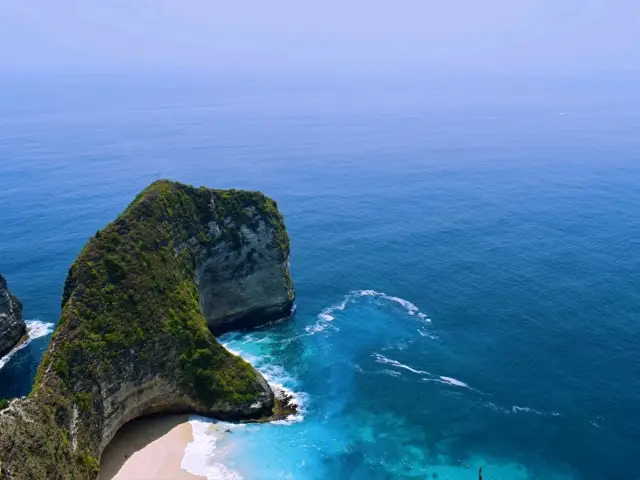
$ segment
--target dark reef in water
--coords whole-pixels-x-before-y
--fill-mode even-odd
[[[221,346],[211,333],[253,326],[291,313],[295,293],[289,274],[289,239],[275,202],[258,192],[210,190],[161,180],[146,188],[116,220],[92,237],[72,265],[65,283],[60,321],[40,365],[29,397],[15,400],[0,413],[0,480],[53,479],[75,480],[96,479],[101,453],[122,425],[139,416],[162,412],[195,412],[223,419],[241,421],[284,417],[294,409],[285,398],[277,398],[260,373]]]

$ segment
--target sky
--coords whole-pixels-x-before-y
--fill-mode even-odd
[[[324,0],[320,1],[266,0],[4,0],[0,5],[0,70],[40,69],[124,71],[143,68],[185,68],[215,71],[298,72],[335,72],[424,70],[451,73],[555,73],[638,72],[640,68],[640,0]]]

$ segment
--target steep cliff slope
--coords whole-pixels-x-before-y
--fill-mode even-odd
[[[26,326],[22,316],[22,306],[20,301],[8,291],[6,280],[0,274],[0,358],[8,353],[20,340],[26,333]]]
[[[278,402],[263,377],[247,363],[226,351],[215,339],[206,324],[216,331],[251,325],[291,313],[294,295],[288,264],[289,240],[275,202],[257,192],[217,191],[160,180],[143,191],[117,220],[102,230],[87,243],[71,268],[65,284],[60,321],[38,370],[31,395],[15,402],[0,413],[0,479],[95,479],[100,455],[120,427],[131,419],[151,413],[192,411],[227,419],[256,419],[271,416]]]

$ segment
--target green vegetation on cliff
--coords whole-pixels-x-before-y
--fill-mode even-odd
[[[77,479],[94,478],[97,471],[109,394],[126,385],[147,382],[157,376],[169,379],[187,400],[163,407],[164,409],[201,410],[229,418],[264,416],[271,412],[250,410],[265,394],[264,387],[250,364],[226,351],[210,332],[202,315],[195,273],[198,262],[222,242],[240,249],[243,239],[239,232],[241,226],[256,231],[258,221],[268,225],[273,234],[273,249],[284,263],[289,256],[289,240],[276,203],[259,192],[210,190],[159,180],[143,191],[119,217],[89,240],[71,267],[64,287],[61,316],[50,345],[38,369],[32,393],[23,405],[24,416],[0,417],[0,429],[4,420],[11,433],[0,434],[0,478],[44,478]]]
[[[253,207],[275,227],[280,249],[286,257],[289,251],[288,237],[281,217],[274,202],[261,193],[242,191],[216,191],[160,180],[142,192],[118,219],[96,234],[87,244],[71,268],[64,289],[62,314],[60,324],[69,334],[55,339],[59,344],[55,355],[46,357],[40,368],[39,374],[51,363],[63,381],[97,372],[84,372],[89,357],[91,369],[112,368],[114,359],[124,351],[134,351],[141,355],[156,355],[154,351],[145,351],[147,336],[167,336],[182,345],[181,367],[186,386],[193,386],[203,401],[253,402],[256,394],[253,369],[246,362],[231,356],[214,340],[202,319],[197,288],[194,282],[196,259],[194,250],[187,247],[195,240],[203,247],[213,241],[207,228],[210,222],[232,217],[239,224],[252,221],[244,209]],[[235,237],[238,225],[223,229],[223,235]],[[81,356],[85,361],[73,362]],[[83,372],[72,372],[77,367]]]

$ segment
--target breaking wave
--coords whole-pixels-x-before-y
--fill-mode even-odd
[[[461,381],[451,377],[443,376],[438,377],[442,381],[440,382],[453,386],[463,387],[466,388],[470,388],[469,385],[464,382]]]
[[[311,335],[324,331],[335,318],[334,313],[340,311],[344,311],[350,303],[354,303],[358,299],[364,297],[372,297],[395,303],[401,306],[409,316],[414,316],[427,323],[431,323],[431,319],[426,314],[422,313],[416,305],[405,299],[368,289],[370,290],[359,290],[353,291],[346,295],[342,301],[324,309],[317,315],[318,322],[305,328],[306,332]]]
[[[451,386],[465,388],[477,391],[477,390],[471,387],[466,383],[453,377],[437,375],[424,370],[418,369],[402,363],[398,361],[377,353],[371,354],[377,364],[378,363],[393,366],[393,367],[406,370],[418,375],[423,375],[422,380],[432,382],[440,383]],[[390,370],[386,369],[382,371],[387,374],[390,374]],[[391,375],[395,377],[399,375]]]
[[[397,368],[401,368],[409,371],[416,374],[421,374],[432,375],[428,372],[423,370],[416,369],[410,366],[401,363],[397,361],[386,357],[380,354],[374,353],[373,357],[377,363],[386,364],[393,366]]]
[[[192,416],[189,421],[191,425],[193,434],[193,441],[187,445],[181,464],[181,468],[195,475],[206,477],[209,480],[243,480],[243,477],[237,472],[220,463],[216,457],[217,440],[224,430],[231,430],[245,427],[241,424],[229,424],[198,416]]]
[[[304,419],[304,415],[308,396],[303,392],[296,392],[293,387],[298,383],[285,369],[278,365],[270,363],[271,358],[267,355],[255,356],[239,350],[232,348],[229,343],[223,343],[223,346],[230,352],[240,357],[249,363],[261,373],[277,395],[282,394],[290,398],[290,403],[296,405],[298,413],[290,415],[286,419],[270,422],[277,424],[290,424],[300,422]],[[255,340],[254,343],[263,343],[262,340]],[[245,340],[243,344],[249,343]]]
[[[16,353],[26,347],[34,340],[50,334],[53,332],[55,325],[52,323],[48,323],[37,320],[28,320],[25,321],[27,329],[27,340],[0,359],[0,369],[6,365]]]

